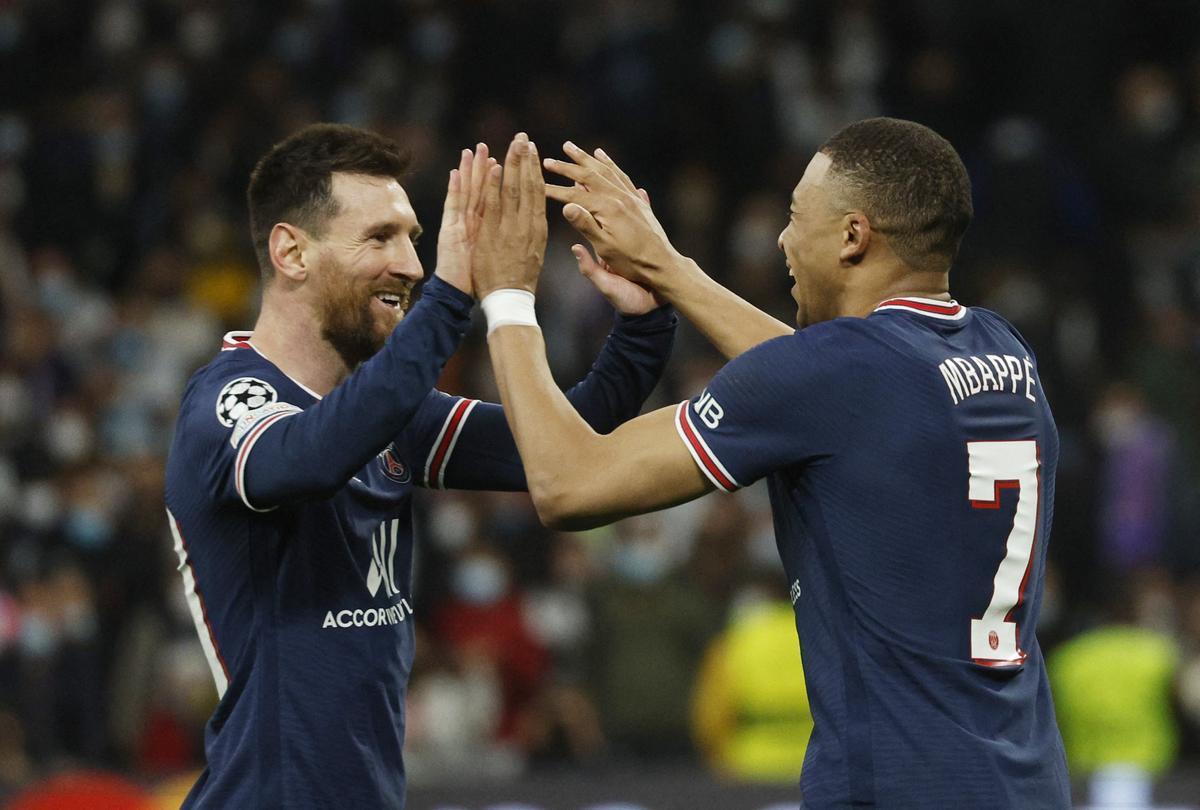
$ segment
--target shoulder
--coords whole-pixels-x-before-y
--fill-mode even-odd
[[[845,317],[823,322],[798,330],[791,334],[771,339],[741,355],[738,360],[745,358],[748,365],[809,375],[843,370],[845,362],[854,357],[877,350],[883,342],[879,325],[862,318]]]
[[[229,428],[245,413],[286,399],[294,384],[272,364],[251,349],[225,350],[211,362],[197,371],[187,383],[180,414],[207,411],[216,422]]]
[[[188,382],[181,403],[177,427],[177,433],[201,444],[229,440],[234,447],[249,427],[263,417],[276,413],[288,413],[300,411],[311,398],[269,361],[248,347],[224,350],[207,365],[198,370]]]
[[[1011,337],[1021,344],[1032,358],[1034,353],[1029,343],[1013,324],[999,314],[991,310],[980,307],[971,307],[972,315],[982,323]]]
[[[1020,334],[1017,330],[1008,320],[998,313],[989,309],[978,306],[969,307],[971,315],[978,323],[1003,330],[1019,338]]]
[[[847,318],[814,325],[761,343],[733,359],[719,372],[709,387],[709,392],[715,396],[739,398],[747,402],[757,403],[756,408],[771,407],[783,400],[816,402],[845,389],[852,356],[858,346],[865,344],[860,327]]]
[[[799,329],[790,334],[773,338],[755,346],[735,358],[730,363],[741,361],[748,365],[765,365],[779,363],[807,365],[819,360],[819,353],[837,348],[847,336],[853,333],[853,322],[860,319],[840,318]]]

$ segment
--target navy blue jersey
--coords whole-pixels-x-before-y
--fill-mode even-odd
[[[415,486],[523,489],[526,479],[500,406],[438,393],[432,385],[469,324],[470,299],[435,278],[380,352],[323,399],[288,376],[254,348],[248,335],[230,334],[218,356],[190,379],[184,395],[167,468],[166,505],[190,607],[221,698],[206,731],[207,766],[184,806],[196,808],[403,808],[404,801],[403,745],[405,692],[414,657],[411,501]],[[621,318],[588,377],[567,395],[596,430],[606,431],[636,414],[667,361],[674,329],[674,315],[661,310],[639,318]]]
[[[1035,634],[1052,516],[1058,438],[1032,352],[1013,327],[991,311],[922,299],[887,301],[867,318],[837,318],[764,343],[728,363],[699,397],[680,405],[675,425],[697,463],[716,486],[728,492],[768,475],[778,546],[790,586],[815,726],[800,779],[805,804],[814,810],[856,805],[902,808],[1068,808],[1068,775],[1041,652]]]

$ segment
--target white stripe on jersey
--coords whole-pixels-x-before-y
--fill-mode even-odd
[[[228,687],[228,679],[222,662],[216,648],[216,643],[208,624],[202,599],[196,588],[194,575],[177,521],[171,512],[167,509],[168,521],[174,540],[174,549],[179,558],[178,569],[182,575],[186,600],[203,650],[213,676],[219,699],[223,697]]]
[[[677,407],[675,425],[677,432],[702,472],[717,488],[730,493],[734,492],[741,486],[710,449],[690,418],[690,401],[685,400]],[[684,419],[695,438],[695,444],[687,435],[684,425]],[[720,476],[714,474],[713,467],[725,478],[731,486],[720,480]]]
[[[242,502],[253,511],[262,513],[271,511],[278,507],[257,508],[250,503],[245,492],[244,475],[250,452],[257,441],[270,426],[300,411],[296,410],[274,413],[261,420],[257,424],[248,434],[242,443],[235,460],[235,488]]]
[[[471,411],[478,404],[478,400],[463,398],[451,408],[432,446],[425,465],[424,478],[426,486],[430,488],[445,489],[445,473],[451,456]],[[442,448],[446,448],[439,464],[435,472],[433,465]],[[461,410],[461,415],[453,431],[447,435],[449,429],[456,416]],[[435,480],[431,480],[431,475],[436,472]]]

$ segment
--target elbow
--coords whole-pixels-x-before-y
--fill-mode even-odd
[[[590,513],[583,498],[587,489],[559,481],[534,482],[530,481],[530,491],[535,509],[542,524],[548,528],[559,531],[579,531],[602,525],[603,521],[598,520],[596,515]]]

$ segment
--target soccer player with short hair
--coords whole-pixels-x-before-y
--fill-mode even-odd
[[[549,526],[581,528],[687,501],[716,488],[730,492],[767,476],[780,554],[789,584],[815,723],[800,782],[806,807],[977,808],[1069,808],[1069,780],[1036,631],[1052,514],[1058,438],[1032,349],[998,314],[957,303],[949,294],[949,271],[972,214],[969,178],[952,145],[923,125],[891,119],[872,119],[849,125],[820,147],[793,192],[789,221],[778,240],[794,283],[798,331],[776,321],[712,281],[675,250],[631,180],[599,149],[592,155],[566,143],[568,161],[546,160],[545,168],[576,183],[573,187],[545,186],[530,150],[521,176],[490,177],[486,196],[520,197],[522,205],[487,209],[473,265],[474,282],[490,320],[489,343],[500,389],[539,512]],[[599,266],[581,245],[574,248],[581,267],[636,279],[669,300],[731,360],[696,398],[629,421],[609,435],[598,435],[571,411],[549,374],[530,300],[516,304],[511,287],[531,293],[539,271],[534,247],[543,236],[515,211],[542,206],[541,195],[566,203],[563,215],[589,239],[608,267]]]
[[[501,407],[434,390],[439,373],[467,330],[472,303],[469,264],[478,229],[482,182],[493,161],[482,144],[450,173],[434,276],[410,310],[409,296],[424,275],[413,245],[422,228],[400,182],[407,163],[393,142],[369,132],[339,125],[313,125],[276,144],[257,164],[248,188],[252,236],[264,277],[262,308],[253,332],[228,334],[218,356],[189,379],[167,465],[166,505],[189,605],[221,699],[206,731],[207,766],[184,805],[190,808],[403,808],[404,801],[403,745],[405,692],[414,659],[411,503],[415,486],[523,490],[526,479]],[[603,432],[636,415],[664,367],[673,340],[675,317],[637,284],[599,274],[593,282],[622,313],[590,372],[566,397],[591,428]]]

